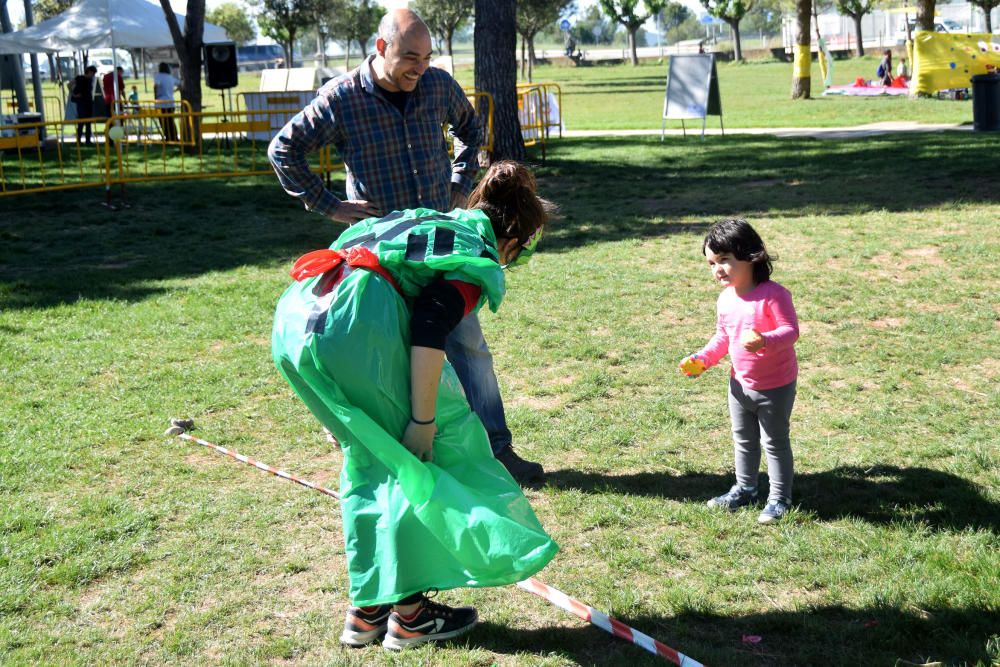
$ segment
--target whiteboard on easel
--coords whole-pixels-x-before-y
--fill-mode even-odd
[[[721,99],[715,62],[714,54],[671,55],[668,73],[663,112],[664,126],[666,120],[704,119],[709,115],[719,115],[721,125]]]

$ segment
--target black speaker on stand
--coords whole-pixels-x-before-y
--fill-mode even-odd
[[[222,121],[226,123],[226,91],[238,85],[238,69],[236,45],[232,42],[205,43],[203,57],[205,65],[206,84],[211,88],[220,90],[223,113]],[[230,98],[229,108],[232,109],[231,91],[229,92]],[[225,141],[228,146],[228,133]]]
[[[238,83],[238,73],[236,45],[232,42],[204,43],[204,57],[206,77],[206,83],[210,88],[223,90],[235,87]]]

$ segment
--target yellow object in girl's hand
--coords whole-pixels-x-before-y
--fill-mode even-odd
[[[703,360],[697,355],[691,355],[680,362],[679,367],[684,374],[689,377],[696,377],[703,373],[706,369],[706,366]]]

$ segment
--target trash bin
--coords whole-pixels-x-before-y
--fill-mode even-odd
[[[1000,75],[991,73],[971,76],[973,95],[973,111],[974,131],[1000,131]]]

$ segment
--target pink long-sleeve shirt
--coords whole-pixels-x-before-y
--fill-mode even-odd
[[[784,386],[796,379],[798,370],[794,344],[799,336],[798,323],[790,291],[769,279],[740,297],[731,286],[722,291],[717,301],[717,330],[708,343],[698,354],[708,367],[715,365],[728,353],[732,364],[731,373],[744,388],[760,391]],[[756,352],[746,352],[741,343],[741,335],[748,330],[757,330],[763,337],[766,345]]]

